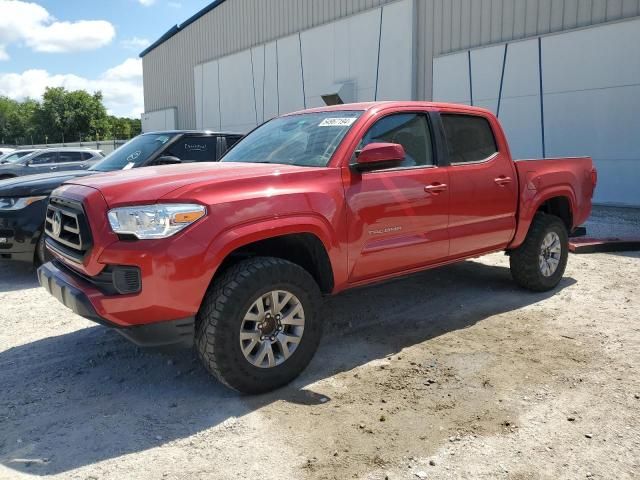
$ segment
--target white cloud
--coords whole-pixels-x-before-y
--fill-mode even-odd
[[[139,58],[130,58],[115,67],[108,69],[102,76],[107,80],[125,80],[142,79],[142,60]]]
[[[146,6],[150,6],[154,4],[156,0],[138,0],[141,5]]]
[[[35,51],[52,53],[69,52],[97,49],[110,43],[115,35],[115,29],[111,23],[103,20],[82,20],[74,22],[59,21],[40,5],[19,0],[0,0],[0,60],[7,60],[9,57],[6,51],[6,47],[11,44],[25,45]]]
[[[135,36],[134,37],[122,40],[120,43],[123,47],[129,50],[140,50],[145,48],[151,44],[152,42],[146,38],[143,38]]]
[[[37,69],[27,70],[22,73],[8,73],[0,74],[0,94],[17,100],[21,100],[28,97],[38,99],[42,97],[46,87],[64,87],[70,90],[82,89],[91,92],[100,90],[103,94],[105,104],[110,114],[120,116],[139,117],[143,110],[142,65],[141,59],[129,58],[119,65],[109,69],[95,79],[91,79],[71,74],[64,74],[52,75],[46,71]]]

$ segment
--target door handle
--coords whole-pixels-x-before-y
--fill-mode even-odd
[[[57,170],[58,167],[56,166],[52,166],[51,168],[50,166],[50,170]]]
[[[512,182],[512,178],[511,177],[501,176],[494,179],[494,182],[500,186],[504,186]]]
[[[428,185],[424,187],[424,191],[428,193],[434,194],[438,194],[447,190],[448,186],[445,184],[440,183],[436,183],[434,184]]]
[[[78,166],[81,168],[85,168],[87,165],[83,163],[82,163]]]

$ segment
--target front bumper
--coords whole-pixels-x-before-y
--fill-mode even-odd
[[[144,347],[167,347],[190,348],[194,341],[194,330],[195,318],[191,317],[176,320],[126,327],[120,326],[99,315],[91,302],[104,295],[86,280],[54,262],[48,262],[38,269],[38,281],[47,291],[64,305],[75,313],[94,322],[116,329],[122,335],[137,345]]]
[[[9,211],[4,210],[0,212],[0,259],[22,261],[31,263],[34,262],[36,246],[42,231],[46,207],[46,201],[39,201],[21,210]]]

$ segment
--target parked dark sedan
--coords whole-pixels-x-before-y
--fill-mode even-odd
[[[133,139],[113,152],[89,169],[28,176],[0,181],[0,259],[16,260],[38,264],[43,263],[48,257],[44,244],[43,227],[48,197],[53,190],[69,179],[105,172],[155,165],[195,162],[217,161],[235,143],[243,136],[239,134],[193,131],[170,131],[143,134]]]
[[[98,150],[83,148],[54,148],[39,150],[27,155],[21,156],[11,156],[6,163],[0,164],[0,180],[14,177],[69,170],[88,169],[100,160],[104,159],[104,154]]]

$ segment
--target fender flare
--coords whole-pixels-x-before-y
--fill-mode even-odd
[[[323,217],[313,214],[294,214],[283,217],[274,217],[228,228],[215,237],[209,244],[203,257],[209,284],[225,259],[233,252],[244,246],[263,240],[294,234],[312,234],[320,240],[326,252],[335,277],[336,268],[342,257],[343,250],[337,240],[331,240],[337,238],[332,228]],[[203,298],[206,291],[206,287],[203,292]]]
[[[532,191],[524,190],[533,194],[533,195],[522,200],[519,207],[517,226],[515,236],[506,249],[513,249],[518,247],[523,243],[535,215],[541,205],[552,198],[563,197],[568,199],[572,215],[575,211],[576,199],[574,190],[567,184],[548,188],[541,192],[536,190]]]

